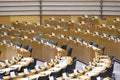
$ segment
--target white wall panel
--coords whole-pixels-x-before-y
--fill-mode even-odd
[[[100,3],[98,2],[93,2],[87,1],[89,2],[82,2],[84,1],[80,2],[82,1],[77,2],[79,1],[75,2],[76,1],[70,2],[69,1],[63,2],[44,2],[43,0],[42,4],[45,5],[74,5],[72,6],[77,5],[100,5]]]
[[[120,0],[102,0],[104,1],[103,4],[103,15],[120,15]]]
[[[3,7],[10,6],[15,6],[13,7],[22,6],[39,6],[40,4],[40,2],[23,2],[19,1],[11,2],[1,2],[0,0],[0,6],[5,6]]]
[[[34,7],[0,7],[0,11],[23,11],[27,10],[25,11],[30,10],[34,10],[32,11],[36,10],[40,10],[40,7],[36,7],[32,6]]]
[[[100,0],[42,0],[43,2],[41,3],[42,5],[42,12],[43,10],[42,14],[45,15],[81,15],[85,14],[90,15],[100,15]],[[40,15],[40,10],[41,12],[40,8],[40,0],[0,0],[0,15]],[[103,15],[120,15],[120,0],[103,0]]]
[[[64,11],[64,15],[69,15],[67,14],[71,15],[75,14],[73,15],[84,15],[82,14],[86,15],[90,15],[88,14],[95,15],[100,15],[100,12],[96,11],[75,11],[77,12],[71,11]],[[63,11],[43,11],[43,14],[48,15],[53,15],[51,14],[58,15],[63,15]]]
[[[100,7],[76,7],[72,6],[74,7],[44,7],[41,9],[46,10],[74,10],[72,11],[79,10],[83,10],[81,11],[86,10],[100,10]]]

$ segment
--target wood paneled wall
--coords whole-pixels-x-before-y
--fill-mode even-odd
[[[38,22],[39,24],[40,20],[40,16],[31,16],[27,15],[29,16],[0,16],[0,24],[9,25],[10,25],[11,22],[14,22],[18,20],[20,22],[28,21],[31,22]],[[66,20],[72,20],[70,19],[77,21],[79,16],[83,16],[81,15],[72,15],[74,16],[69,15],[65,16],[67,15],[47,15],[42,17],[43,21],[42,21],[44,24],[44,20],[49,18],[52,17],[59,19],[60,18],[64,18]],[[120,16],[104,16],[106,19],[110,21],[113,20],[113,19],[118,17],[119,19],[120,17]],[[91,16],[92,16],[92,15],[91,14]]]

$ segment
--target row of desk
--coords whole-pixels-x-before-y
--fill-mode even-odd
[[[78,23],[74,21],[72,22],[65,21],[53,20],[45,20],[45,24],[49,24],[49,26],[60,26],[62,28],[63,27],[75,30],[79,28],[82,30],[80,31],[85,30],[90,30],[92,32],[96,31],[102,33],[104,33],[117,36],[120,37],[120,33],[119,35],[120,31],[119,28],[116,28],[113,23],[113,25],[108,25],[110,26],[103,24],[103,25],[95,23],[97,24],[95,25],[90,25],[85,22],[87,21],[83,22],[85,21],[81,21],[81,23]]]
[[[114,55],[117,59],[120,59],[119,51],[118,47],[119,49],[120,41],[118,40],[114,40],[107,37],[104,37],[100,35],[95,35],[91,33],[86,33],[81,31],[77,31],[77,32],[74,30],[69,30],[57,29],[50,27],[45,27],[41,26],[37,27],[33,26],[34,25],[29,26],[29,23],[26,27],[25,25],[21,23],[20,25],[20,23],[15,25],[17,26],[18,25],[18,27],[25,26],[23,27],[28,28],[29,27],[32,31],[32,29],[36,32],[38,31],[34,30],[34,28],[38,30],[42,31],[48,34],[50,34],[50,32],[52,32],[56,34],[54,35],[62,34],[68,37],[69,36],[74,35],[75,38],[79,37],[82,38],[87,42],[91,41],[91,40],[101,45],[105,46],[106,50],[105,48],[105,53],[109,54],[107,55],[112,55],[110,54]],[[109,45],[114,45],[114,47],[112,46]]]
[[[50,46],[52,45],[45,43],[47,44],[36,41],[34,41],[30,39],[26,39],[22,38],[18,37],[20,38],[16,38],[12,36],[7,36],[1,35],[0,37],[3,39],[7,39],[13,41],[13,42],[15,41],[19,41],[23,43],[27,43],[33,47],[33,48],[34,53],[36,51],[36,53],[33,54],[32,57],[36,57],[36,56],[40,58],[41,60],[45,61],[50,62],[50,59],[54,57],[53,56],[57,55],[58,52],[60,54],[61,53],[61,55],[65,55],[63,54],[62,53],[66,52],[60,48],[55,46]],[[72,56],[78,56],[78,60],[79,59],[84,62],[88,64],[88,62],[92,60],[95,56],[95,52],[97,52],[101,54],[101,50],[93,46],[89,46],[88,44],[84,42],[82,43],[77,41],[71,40],[64,38],[60,38],[55,36],[45,35],[41,35],[39,36],[43,36],[50,39],[54,38],[52,39],[57,39],[59,43],[61,40],[61,44],[62,43],[66,42],[67,43],[74,48],[73,52],[76,54],[72,54]],[[42,73],[34,75],[33,73],[31,76],[31,74],[26,78],[24,79],[33,79],[37,77],[38,78],[40,76],[42,76],[46,74],[50,74],[50,73],[55,71],[55,70],[59,70],[60,68],[58,69],[58,66],[54,66],[57,68],[53,68],[51,71],[51,69],[47,71],[45,71]],[[64,61],[62,62],[61,63],[59,66],[59,68],[62,64],[64,67],[67,65],[63,64],[64,63],[66,63],[66,59],[65,62]],[[9,78],[11,78],[7,76],[3,78],[7,80]],[[56,49],[54,53],[52,50],[53,49]],[[39,50],[38,52],[40,52],[42,52],[38,54],[37,51],[35,50]],[[79,53],[80,51],[84,51],[80,53]],[[38,56],[41,55],[39,56],[44,55],[41,57]],[[46,50],[47,50],[49,51],[45,51]],[[62,58],[65,59],[67,58]],[[52,49],[50,49],[51,47]],[[77,53],[75,53],[76,51]],[[49,55],[48,53],[49,52]]]
[[[0,57],[0,61],[5,61],[7,59],[12,59],[13,56],[17,56],[17,54],[20,54],[24,56],[25,57],[30,56],[30,52],[27,50],[22,48],[18,48],[12,45],[10,45],[2,43],[2,41],[0,43],[0,49],[1,53]],[[2,39],[2,37],[0,38]]]
[[[17,63],[21,60],[23,56],[19,54],[17,56],[13,56],[12,59],[8,60],[9,59],[4,60],[6,61],[0,62],[0,69],[2,69],[6,67],[7,66],[8,67]]]
[[[27,66],[34,61],[32,58],[28,57],[25,57],[23,58],[18,62],[15,64],[11,65],[6,68],[0,69],[0,74],[4,76],[5,75],[9,75],[11,71],[19,71],[23,68],[21,67]]]
[[[72,58],[70,57],[65,56],[65,57],[56,56],[55,59],[50,62],[46,65],[41,66],[37,66],[33,69],[29,71],[25,71],[20,73],[17,74],[19,75],[15,75],[15,74],[11,76],[4,76],[3,79],[5,80],[9,80],[7,79],[12,78],[14,80],[28,80],[37,79],[41,76],[47,76],[51,74],[52,72],[59,71],[64,68],[68,66],[66,65],[68,65],[72,62]],[[26,75],[26,77],[23,76]]]
[[[62,79],[67,80],[92,80],[92,76],[97,76],[97,80],[99,77],[98,74],[99,75],[101,72],[105,72],[103,71],[110,67],[111,63],[111,61],[110,57],[106,56],[102,55],[104,56],[100,55],[98,56],[95,58],[94,57],[94,61],[87,66],[82,70],[77,70],[79,71],[75,70],[74,69],[74,73],[72,73],[65,75],[65,74],[61,77],[57,78],[57,80],[64,80]]]
[[[58,46],[59,46],[65,43],[66,44],[68,44],[68,46],[72,46],[73,48],[73,52],[71,53],[75,53],[71,55],[74,56],[78,56],[78,59],[81,61],[85,62],[87,65],[89,61],[91,61],[95,54],[95,52],[102,53],[102,51],[100,49],[96,48],[94,50],[94,46],[89,46],[88,48],[88,44],[75,41],[64,38],[60,38],[55,36],[43,35],[38,36],[44,38],[52,40],[54,40],[58,42]],[[37,41],[29,40],[31,39],[16,38],[12,38],[9,36],[5,36],[0,39],[12,40],[10,41],[14,42],[17,41],[22,43],[25,44],[29,44],[31,47],[32,45],[33,51],[32,53],[35,53],[31,55],[33,56],[32,57],[36,58],[36,56],[41,60],[45,61],[49,61],[52,57],[56,55],[58,50],[53,48],[54,47],[48,46],[50,45],[46,46],[47,44],[44,45],[44,44]],[[61,53],[64,55],[66,55],[66,54],[65,52],[61,50],[61,51],[58,52]],[[87,59],[84,58],[87,57]],[[50,53],[49,55],[47,54]],[[51,50],[48,50],[49,49]],[[40,52],[42,53],[39,53]],[[84,57],[81,57],[82,56]]]
[[[10,36],[6,36],[2,35],[0,37],[1,41],[0,39],[1,43],[3,39],[7,40],[11,40],[13,43],[16,42],[21,42],[23,44],[27,44],[33,48],[32,53],[33,53],[32,56],[34,58],[38,58],[40,60],[49,62],[51,58],[55,58],[53,57],[58,54],[58,53],[64,55],[62,56],[66,55],[66,51],[61,49],[61,48],[58,47],[53,45],[43,43],[43,42],[36,41],[29,39],[19,38],[21,37],[18,38]],[[16,52],[11,49],[14,49],[14,47],[15,46],[7,45],[5,46],[9,47],[9,46],[13,47],[13,48],[9,49],[12,51],[13,51],[13,55],[12,56],[12,52],[11,51],[11,56],[8,55],[10,57],[5,56],[8,54],[6,52],[3,54],[1,54],[1,60],[9,59],[9,58],[13,56],[15,53]],[[26,53],[23,53],[21,52],[22,55],[27,55],[28,56]],[[25,49],[22,49],[23,51],[24,52]],[[19,48],[15,48],[16,49],[17,49]],[[4,50],[6,51],[8,50]],[[1,46],[2,48],[2,45]],[[17,52],[16,53],[17,55]],[[29,55],[30,57],[30,54]],[[3,56],[5,57],[2,57]]]

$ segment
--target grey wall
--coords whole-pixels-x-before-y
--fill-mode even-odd
[[[42,0],[42,14],[45,15],[84,15],[82,14],[91,15],[100,15],[100,0]],[[39,15],[40,13],[40,0],[0,0],[0,15]],[[120,0],[103,0],[103,15],[120,15]]]

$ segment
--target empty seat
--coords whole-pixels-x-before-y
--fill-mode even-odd
[[[104,54],[105,47],[103,46],[98,47],[102,50],[102,54]]]
[[[45,43],[47,43],[48,41],[48,44],[50,40],[48,39],[41,38],[41,40]]]
[[[111,39],[117,39],[118,37],[113,35],[109,37],[111,37]]]
[[[67,56],[71,56],[73,48],[71,47],[69,47],[67,54]]]
[[[91,76],[91,80],[97,80],[97,77],[99,76]]]
[[[90,33],[90,30],[82,30],[85,31],[83,32]]]
[[[44,32],[40,31],[38,31],[38,34],[44,34]]]
[[[32,47],[29,46],[28,49],[31,54],[32,51]]]
[[[33,36],[33,40],[41,41],[42,38],[41,38],[37,36],[35,36],[34,38]]]
[[[110,35],[108,34],[103,33],[103,36],[106,37],[110,37]]]
[[[3,28],[5,26],[2,24],[0,24],[0,28]]]
[[[93,43],[93,41],[89,41],[89,43],[87,44],[92,45]]]
[[[60,47],[65,50],[67,49],[67,44],[64,44]]]
[[[28,67],[30,65],[25,65],[27,66],[23,66],[19,72],[24,72],[24,74],[26,74],[30,72],[30,68],[29,70]]]
[[[1,31],[1,34],[5,35],[9,35],[9,32]]]
[[[60,71],[56,71],[54,72],[53,72],[49,75],[55,77],[60,77]]]
[[[112,77],[113,71],[115,60],[114,56],[111,56],[111,62],[112,60],[110,67],[105,70],[98,75],[103,78],[108,77]]]
[[[16,28],[16,30],[22,30],[22,28]]]
[[[21,48],[22,47],[22,43],[20,42],[16,42],[15,41],[14,46]]]
[[[98,44],[94,42],[93,43],[92,45],[96,47],[98,47]]]
[[[11,44],[13,42],[10,40],[3,40],[1,41],[5,44]]]
[[[36,58],[35,57],[34,61],[29,64],[28,68],[31,69],[37,68],[35,67],[38,59]],[[39,68],[40,68],[40,67],[39,66]]]
[[[72,40],[76,39],[72,36],[69,36],[67,37],[71,40]]]
[[[30,46],[29,45],[28,50],[30,53],[30,58],[32,55],[32,47]]]
[[[49,43],[54,45],[57,46],[58,42],[56,41],[50,40]]]
[[[28,44],[24,44],[23,47],[24,49],[28,50],[29,46]]]
[[[94,30],[94,34],[99,35],[100,35],[100,33],[95,31]]]
[[[49,80],[49,79],[48,75],[44,75],[46,76],[39,76],[38,80]]]
[[[77,41],[83,42],[85,40],[81,38],[76,38]]]
[[[21,34],[19,34],[15,33],[14,36],[15,37],[21,37]]]
[[[66,71],[68,73],[72,73],[76,66],[76,63],[77,59],[78,58],[74,57],[72,62],[70,62],[72,63],[67,66]]]
[[[43,26],[49,27],[50,25],[51,24],[46,24]]]
[[[61,76],[65,73],[66,73],[67,66],[63,68],[60,70],[60,76]]]

